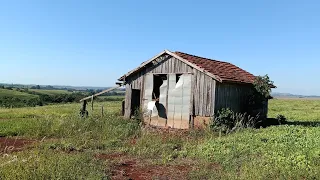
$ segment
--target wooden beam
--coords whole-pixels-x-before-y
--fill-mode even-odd
[[[121,84],[117,86],[103,91],[99,93],[95,94],[91,96],[89,96],[80,100],[80,102],[91,99],[94,97],[101,95],[116,89],[120,88],[123,84]]]

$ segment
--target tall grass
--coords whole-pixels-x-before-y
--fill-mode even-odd
[[[278,114],[281,114],[285,116],[288,120],[293,121],[311,121],[320,122],[320,100],[313,100],[303,99],[299,100],[295,99],[274,99],[270,101],[269,102],[269,117],[271,117],[276,118]]]
[[[0,179],[28,179],[32,180],[49,179],[100,179],[107,178],[104,172],[104,168],[103,163],[95,159],[93,159],[91,153],[75,154],[67,154],[53,151],[45,150],[32,150],[18,153],[13,155],[7,155],[0,158]]]
[[[81,119],[78,114],[80,108],[80,104],[73,104],[35,108],[7,109],[0,109],[0,117],[8,120],[0,120],[0,135],[4,136],[17,135],[29,138],[45,139],[44,142],[27,151],[11,154],[10,157],[17,156],[17,160],[7,164],[11,159],[0,157],[0,164],[6,164],[0,168],[0,179],[26,179],[30,176],[34,179],[106,179],[104,169],[108,169],[108,160],[105,164],[93,158],[93,153],[114,153],[123,152],[134,158],[141,159],[145,164],[138,164],[147,167],[155,163],[159,165],[182,164],[191,168],[187,177],[191,179],[317,179],[320,175],[320,127],[315,127],[292,125],[275,126],[263,129],[247,129],[228,135],[220,135],[208,130],[198,131],[194,130],[188,131],[163,131],[141,129],[138,121],[122,119],[119,115],[121,102],[95,103],[93,114],[89,108],[89,118]],[[271,117],[275,117],[279,114],[283,114],[291,121],[319,121],[320,117],[317,113],[317,107],[320,102],[312,101],[308,102],[302,101],[299,107],[299,102],[287,100],[271,100],[269,112]],[[103,118],[100,114],[100,109],[103,104],[105,113]],[[28,158],[28,164],[24,160]]]

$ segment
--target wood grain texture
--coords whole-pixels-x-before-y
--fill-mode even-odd
[[[230,83],[217,83],[216,89],[215,104],[215,111],[218,111],[223,108],[229,108],[234,111],[237,112],[242,112],[244,111],[246,107],[245,107],[247,100],[249,93],[250,95],[251,87],[247,85],[234,84]]]
[[[212,77],[206,74],[176,58],[167,54],[162,54],[156,58],[148,64],[144,64],[143,69],[136,73],[132,73],[130,76],[126,77],[126,82],[129,86],[128,93],[126,93],[126,101],[131,101],[131,89],[137,89],[141,90],[141,98],[143,97],[144,89],[144,81],[146,74],[151,73],[158,74],[179,74],[192,73],[192,88],[190,104],[190,115],[194,116],[211,117],[219,110],[222,108],[229,108],[237,112],[242,112],[245,107],[247,98],[250,92],[250,85],[242,84],[237,84],[217,81]],[[265,107],[261,109],[261,113],[266,114],[267,112],[267,102]],[[126,103],[126,109],[131,109],[130,105]],[[126,117],[130,116],[128,114],[127,110],[126,111]],[[141,107],[143,102],[141,99]]]
[[[125,103],[125,112],[124,117],[126,118],[130,118],[131,116],[131,104],[132,90],[132,86],[130,84],[126,84],[126,88]]]

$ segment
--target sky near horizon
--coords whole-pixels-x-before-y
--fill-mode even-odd
[[[119,77],[165,49],[173,51],[179,51],[232,63],[256,75],[268,74],[278,88],[274,91],[308,95],[320,95],[320,1],[312,0],[258,0],[218,0],[203,0],[193,1],[189,0],[133,1],[129,0],[115,1],[102,0],[98,1],[66,0],[46,1],[34,0],[14,1],[0,1],[0,83],[11,83],[51,85],[96,86],[102,87],[113,86]]]

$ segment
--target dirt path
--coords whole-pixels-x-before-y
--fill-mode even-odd
[[[35,142],[35,140],[31,140],[15,138],[1,137],[0,138],[0,153],[7,153],[20,151],[27,147],[28,146]]]
[[[187,173],[191,170],[191,166],[187,165],[154,165],[147,162],[143,160],[130,157],[124,154],[118,153],[120,154],[100,154],[95,157],[104,160],[109,160],[113,161],[111,168],[111,174],[113,180],[122,180],[126,179],[137,180],[147,180],[152,179],[167,180],[173,180],[178,179],[180,180],[187,179]]]

